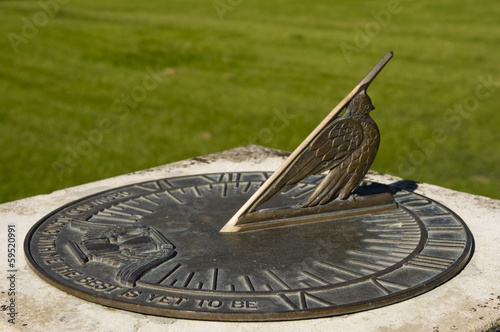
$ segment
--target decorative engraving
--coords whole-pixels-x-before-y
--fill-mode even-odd
[[[322,285],[331,285],[331,283],[320,277],[308,271],[302,271],[303,274],[308,277]]]
[[[416,257],[407,263],[409,266],[421,268],[426,269],[431,269],[439,271],[445,270],[449,266],[455,261],[452,259],[435,257],[421,254],[416,256]]]
[[[435,247],[443,249],[449,249],[458,248],[460,249],[466,246],[466,241],[464,240],[458,240],[438,239],[429,239],[427,243],[427,246],[431,247]]]
[[[265,270],[264,272],[269,276],[271,280],[272,280],[278,284],[284,289],[286,289],[288,290],[292,288],[279,277],[276,274],[269,270]]]
[[[182,264],[178,263],[170,269],[165,275],[165,276],[161,278],[158,282],[160,284],[164,283],[168,278],[182,266]]]
[[[78,258],[80,262],[85,263],[94,261],[104,263],[118,268],[115,278],[116,281],[125,286],[133,287],[142,274],[148,270],[171,258],[174,254],[174,247],[162,234],[151,227],[139,225],[114,225],[83,221],[79,221],[75,219],[69,224],[73,227],[85,232],[82,241],[78,244],[73,241],[69,241],[69,247]]]
[[[380,137],[377,126],[368,113],[374,108],[369,97],[364,91],[360,91],[348,104],[345,115],[336,119],[320,131],[315,138],[298,156],[290,165],[271,189],[259,199],[260,204],[275,196],[286,186],[293,185],[309,175],[321,173],[328,170],[329,173],[321,183],[317,186],[308,199],[302,206],[307,207],[322,205],[335,198],[346,199],[359,184],[374,160],[379,145]]]
[[[409,286],[398,283],[393,282],[374,277],[370,279],[375,285],[388,295],[395,293],[395,292],[405,290],[409,288]]]
[[[244,283],[249,291],[255,291],[255,289],[253,285],[249,276],[245,275],[244,277],[243,275],[243,279]]]
[[[312,308],[325,307],[330,307],[336,305],[333,303],[328,301],[311,294],[307,292],[299,292],[293,297],[298,297],[295,303],[291,298],[291,296],[288,296],[283,293],[277,293],[278,297],[289,307],[294,310],[304,310]]]
[[[212,280],[212,285],[211,289],[213,290],[217,290],[217,283],[218,273],[218,269],[216,268],[213,269]]]
[[[195,273],[194,272],[190,272],[186,277],[182,286],[183,287],[187,288],[193,277]]]

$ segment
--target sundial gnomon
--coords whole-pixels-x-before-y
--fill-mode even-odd
[[[194,319],[243,321],[279,320],[318,317],[355,312],[398,302],[425,292],[443,283],[462,269],[471,253],[472,237],[464,222],[450,210],[435,201],[412,192],[378,184],[365,182],[346,197],[327,198],[327,194],[342,195],[327,179],[336,169],[326,174],[309,173],[299,180],[285,174],[305,153],[295,151],[277,172],[240,172],[204,174],[162,179],[118,188],[73,202],[50,214],[35,225],[26,238],[25,249],[29,262],[37,273],[53,285],[79,297],[109,306],[151,314]],[[333,129],[344,125],[335,114],[316,129],[299,149],[311,149],[323,131],[333,141],[342,133]],[[345,99],[336,112],[363,92],[390,58],[389,53]],[[353,126],[350,146],[343,150],[362,148],[365,141],[353,142],[358,137]],[[292,183],[276,188],[279,181]],[[365,169],[357,164],[350,169]],[[358,158],[370,160],[361,153]]]

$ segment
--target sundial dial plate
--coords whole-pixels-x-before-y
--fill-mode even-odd
[[[451,278],[463,268],[471,254],[472,236],[464,222],[447,208],[423,196],[377,184],[362,184],[362,180],[375,158],[380,140],[379,128],[369,114],[375,108],[367,94],[367,88],[392,57],[392,52],[388,52],[292,153],[274,173],[263,172],[202,174],[147,182],[115,189],[74,202],[50,214],[33,227],[25,241],[25,252],[31,265],[38,274],[57,287],[82,298],[106,305],[150,314],[197,319],[239,321],[287,320],[345,314],[398,302],[430,290]]]
[[[461,270],[471,254],[472,236],[464,222],[450,210],[435,201],[408,191],[393,191],[398,208],[358,217],[348,216],[334,220],[325,219],[311,223],[239,233],[220,233],[220,229],[263,183],[271,172],[205,174],[151,181],[115,189],[73,202],[48,215],[33,227],[25,240],[25,251],[31,266],[44,279],[64,291],[87,300],[109,306],[148,314],[195,319],[238,321],[286,320],[337,315],[369,309],[401,301],[423,293],[445,282]],[[275,201],[300,204],[323,179],[323,174],[307,178],[275,197]],[[367,184],[366,190],[387,190],[380,185]]]

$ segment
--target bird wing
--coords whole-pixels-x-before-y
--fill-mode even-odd
[[[312,164],[309,169],[304,169],[295,176],[290,184],[295,183],[301,180],[309,174],[316,174],[334,168],[356,149],[360,145],[363,138],[363,132],[359,123],[351,119],[338,119],[328,126],[311,143],[308,150],[305,151],[304,156],[297,160]]]
[[[379,132],[374,122],[372,128],[364,131],[364,141],[363,145],[356,149],[350,154],[344,158],[342,162],[332,169],[322,182],[316,188],[307,201],[301,206],[308,207],[320,204],[324,204],[333,198],[345,199],[352,193],[361,182],[375,158],[379,144]]]
[[[273,197],[288,185],[292,185],[300,181],[309,175],[317,174],[335,167],[340,163],[360,145],[363,138],[363,131],[359,123],[351,119],[337,118],[314,138],[306,149],[285,169],[280,177],[274,185],[259,199],[258,204],[259,205]]]

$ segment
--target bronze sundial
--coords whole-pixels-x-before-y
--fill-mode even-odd
[[[32,228],[25,241],[25,251],[30,264],[37,274],[53,285],[78,297],[112,307],[150,314],[193,319],[239,321],[289,320],[352,313],[402,301],[425,292],[449,280],[463,268],[471,254],[472,236],[464,222],[446,207],[426,197],[394,187],[362,181],[377,152],[379,139],[378,129],[368,113],[374,108],[365,90],[393,55],[388,53],[292,154],[276,172],[241,172],[206,174],[161,179],[118,188],[75,201],[49,214]],[[345,108],[345,115],[337,116]]]

